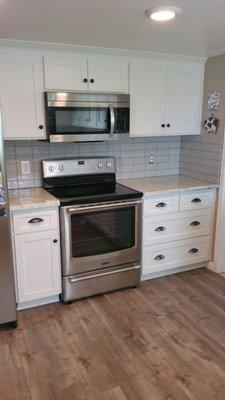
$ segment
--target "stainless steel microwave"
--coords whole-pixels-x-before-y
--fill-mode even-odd
[[[101,94],[87,93],[65,92],[45,92],[45,103],[46,117],[47,139],[51,142],[84,142],[101,141],[117,139],[123,134],[129,133],[129,118],[130,96],[126,94]]]

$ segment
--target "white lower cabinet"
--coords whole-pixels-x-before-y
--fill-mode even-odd
[[[144,197],[143,202],[143,221],[142,228],[143,236],[142,259],[142,276],[172,269],[209,261],[211,254],[212,240],[214,221],[215,199],[215,189],[202,191],[196,191],[180,195],[155,197]]]
[[[53,210],[52,212],[40,211],[25,212],[13,214],[12,223],[14,238],[14,256],[16,272],[17,286],[17,300],[19,304],[26,302],[42,299],[57,295],[61,293],[61,270],[60,247],[60,241],[58,215],[58,210]],[[26,220],[27,214],[27,223],[29,230],[27,233],[15,233],[20,231],[20,222]],[[53,230],[50,226],[46,228],[45,219],[48,220],[50,213],[54,218]],[[34,218],[31,224],[30,215]],[[56,227],[56,220],[58,223]]]
[[[165,243],[157,245],[152,245],[144,249],[143,256],[143,273],[146,274],[161,271],[172,268],[180,267],[197,263],[203,262],[209,260],[210,250],[210,240],[209,236],[192,239],[182,240],[178,241]]]

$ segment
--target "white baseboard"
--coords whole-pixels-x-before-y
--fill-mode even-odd
[[[188,265],[188,266],[173,268],[164,271],[156,272],[155,272],[151,274],[142,275],[141,280],[142,281],[150,280],[153,279],[161,277],[178,273],[196,269],[206,267],[208,267],[208,263],[199,263],[201,264]]]
[[[30,308],[37,307],[43,305],[49,304],[57,302],[59,302],[59,295],[54,295],[56,296],[52,296],[35,300],[19,303],[18,302],[17,309],[18,310],[22,310]]]

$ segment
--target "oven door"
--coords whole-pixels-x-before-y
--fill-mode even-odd
[[[64,276],[96,270],[113,266],[134,263],[141,260],[141,200],[135,200],[133,201],[99,204],[80,206],[69,206],[61,208],[61,237],[62,249],[63,271]]]

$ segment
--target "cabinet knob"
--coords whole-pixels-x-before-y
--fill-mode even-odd
[[[90,79],[90,83],[94,83],[94,79]]]
[[[59,240],[55,239],[54,238],[53,243],[57,243],[58,241]]]
[[[160,125],[162,126],[160,127],[165,128],[165,124],[164,123]]]
[[[86,79],[85,77],[83,80],[84,83],[87,83],[88,81],[87,77]]]
[[[45,127],[43,125],[39,125],[39,129],[41,130]]]
[[[171,125],[169,123],[165,126],[168,128],[170,128]]]

